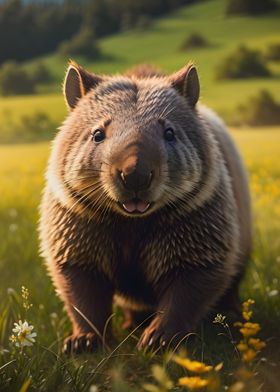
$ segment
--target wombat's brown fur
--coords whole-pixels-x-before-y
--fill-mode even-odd
[[[137,311],[150,310],[155,315],[141,336],[138,347],[165,345],[171,341],[176,342],[195,328],[208,311],[220,303],[231,305],[237,296],[237,288],[250,252],[251,244],[251,223],[250,204],[246,173],[237,150],[222,122],[209,110],[198,106],[199,82],[195,67],[190,64],[171,76],[162,76],[146,67],[124,76],[99,76],[89,73],[71,62],[65,80],[65,96],[70,112],[54,141],[47,173],[47,182],[41,208],[40,236],[42,250],[58,293],[64,302],[73,324],[73,333],[66,341],[65,350],[69,352],[93,349],[103,333],[112,312],[113,296],[124,308],[130,322]]]

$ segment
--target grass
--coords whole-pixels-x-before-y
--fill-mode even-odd
[[[114,320],[116,343],[122,342],[120,346],[111,353],[101,351],[95,355],[76,358],[66,358],[60,354],[62,340],[70,331],[70,325],[60,302],[57,298],[38,252],[37,226],[39,201],[44,183],[43,173],[49,153],[50,143],[38,143],[0,146],[0,183],[1,187],[0,214],[0,391],[95,391],[89,386],[98,385],[98,391],[129,392],[143,391],[142,383],[151,381],[152,364],[163,364],[175,380],[181,374],[179,369],[168,361],[168,357],[151,353],[138,353],[135,347],[140,331],[131,335],[121,330],[122,314],[117,308]],[[212,0],[185,7],[164,18],[158,19],[148,31],[131,31],[102,39],[100,45],[107,59],[95,61],[76,60],[97,73],[118,73],[138,63],[151,63],[170,73],[177,69],[190,59],[194,60],[199,70],[202,88],[201,100],[229,120],[234,114],[235,107],[260,89],[268,89],[280,102],[280,63],[268,63],[274,78],[236,81],[215,81],[215,66],[239,44],[244,43],[251,47],[264,51],[268,44],[279,41],[279,12],[260,17],[224,17],[225,0]],[[241,150],[249,172],[254,210],[254,250],[248,271],[242,286],[242,298],[255,298],[254,317],[262,327],[261,338],[267,342],[267,347],[254,365],[260,379],[264,384],[263,391],[279,391],[278,378],[280,367],[279,345],[280,341],[279,325],[280,321],[279,292],[280,268],[280,128],[267,127],[256,129],[232,129],[232,133]],[[54,79],[52,84],[40,88],[40,95],[0,98],[0,124],[19,121],[22,116],[44,111],[56,125],[65,117],[66,110],[60,88],[67,60],[54,53],[41,59],[52,72]],[[233,382],[232,374],[239,363],[235,352],[225,333],[209,320],[200,327],[197,338],[187,346],[190,356],[213,365],[220,362],[225,363],[221,372],[224,385]],[[9,342],[13,323],[25,317],[35,328],[38,335],[34,346],[21,351]],[[211,45],[207,48],[180,52],[179,47],[188,34],[198,32],[207,38]],[[27,311],[23,307],[20,293],[22,284],[28,288],[33,306]],[[31,70],[38,60],[24,64]],[[255,392],[252,388],[245,391]]]
[[[254,95],[262,88],[268,89],[280,102],[280,63],[268,63],[274,76],[270,78],[236,81],[215,81],[215,68],[228,53],[232,52],[239,44],[245,44],[257,49],[264,51],[268,44],[279,41],[279,27],[280,11],[260,17],[225,17],[225,0],[213,0],[203,1],[195,5],[184,7],[170,15],[157,20],[148,31],[129,31],[100,40],[100,46],[105,56],[102,60],[92,61],[76,58],[80,63],[91,70],[98,73],[112,73],[121,72],[137,63],[151,63],[167,72],[171,72],[178,69],[191,59],[197,64],[200,74],[202,89],[201,93],[203,102],[213,108],[224,117],[230,119],[237,105],[247,100],[249,96]],[[60,90],[66,67],[67,59],[55,54],[51,54],[40,59],[49,69],[53,75],[54,79],[53,83],[41,88],[42,96],[37,96],[14,98],[0,98],[0,122],[5,121],[5,112],[10,112],[13,116],[18,117],[23,113],[30,114],[37,110],[43,110],[52,118],[60,122],[65,112],[64,104]],[[210,47],[182,52],[179,48],[188,35],[194,32],[198,32],[209,41]],[[32,69],[38,60],[26,63],[26,68]]]
[[[38,217],[38,206],[44,181],[43,174],[49,150],[49,143],[27,144],[26,145],[0,146],[1,165],[0,170],[1,197],[0,204],[0,391],[18,391],[26,383],[30,383],[28,391],[89,391],[90,385],[99,385],[99,391],[142,391],[142,383],[151,381],[151,363],[165,364],[170,374],[177,377],[181,372],[164,356],[137,352],[135,346],[139,332],[135,332],[111,354],[100,352],[94,355],[77,358],[67,358],[59,354],[63,337],[70,333],[70,326],[61,304],[57,298],[38,253],[38,243],[36,229]],[[280,365],[279,347],[280,341],[279,327],[280,319],[279,300],[280,262],[280,166],[279,162],[280,146],[280,128],[262,128],[258,130],[248,129],[233,129],[232,133],[244,157],[249,173],[254,206],[255,226],[255,242],[252,260],[242,287],[242,295],[244,299],[250,297],[256,299],[255,317],[262,327],[261,337],[267,342],[267,347],[257,368],[268,390],[277,391],[277,371]],[[222,374],[225,383],[231,382],[230,374],[236,365],[236,357],[229,341],[211,321],[201,326],[195,343],[189,345],[189,353],[198,359],[213,364],[224,362]],[[26,318],[34,326],[37,333],[37,343],[32,347],[19,351],[9,341],[13,322],[18,321],[19,317]],[[121,312],[117,309],[114,320],[117,342],[122,341],[128,335],[120,329],[122,317]],[[22,284],[29,289],[32,308],[27,311],[23,308],[20,293]]]

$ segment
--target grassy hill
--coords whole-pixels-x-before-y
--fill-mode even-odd
[[[195,5],[184,7],[169,16],[156,20],[149,30],[141,31],[129,31],[100,40],[100,45],[105,57],[97,61],[89,61],[81,58],[74,59],[90,70],[99,73],[113,73],[120,72],[138,63],[151,63],[167,72],[171,72],[179,68],[191,59],[197,64],[199,70],[201,82],[201,101],[217,110],[225,119],[230,119],[237,104],[245,101],[250,96],[264,88],[272,92],[276,99],[280,102],[280,63],[270,63],[269,67],[273,73],[273,77],[234,81],[215,81],[215,70],[217,65],[241,43],[263,51],[268,44],[280,41],[279,33],[280,11],[257,17],[225,17],[225,0],[201,1]],[[22,97],[0,98],[0,122],[5,122],[7,111],[17,118],[21,113],[30,114],[37,110],[46,111],[55,122],[60,122],[65,114],[64,103],[61,92],[61,86],[68,59],[60,57],[57,53],[40,59],[50,70],[54,78],[52,84],[41,88],[42,95],[38,96]],[[186,37],[193,32],[200,32],[210,43],[209,47],[182,52],[178,49]],[[34,60],[26,64],[26,68],[31,70],[38,60]]]

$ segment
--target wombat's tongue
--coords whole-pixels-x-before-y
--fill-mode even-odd
[[[138,201],[130,201],[123,203],[123,206],[126,211],[130,213],[134,212],[138,212],[143,213],[149,208],[150,204],[151,203],[144,202],[140,200],[136,200]]]

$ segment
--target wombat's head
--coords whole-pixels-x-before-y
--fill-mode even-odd
[[[189,198],[201,180],[203,173],[203,156],[204,152],[201,122],[195,108],[199,95],[199,83],[196,68],[192,65],[188,65],[175,74],[168,76],[138,77],[133,75],[129,77],[121,76],[108,77],[91,74],[72,62],[68,69],[64,85],[65,97],[70,113],[55,141],[49,172],[57,194],[62,200],[68,199],[68,206],[88,212],[93,216],[98,213],[105,214],[111,210],[130,217],[144,217],[164,207],[170,206]]]

